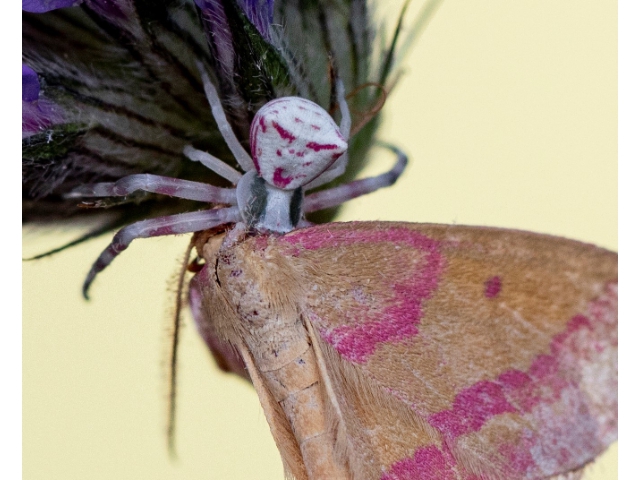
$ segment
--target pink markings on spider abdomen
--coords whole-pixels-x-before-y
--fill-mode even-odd
[[[273,175],[273,183],[276,187],[283,188],[289,185],[294,178],[293,176],[287,177],[283,176],[284,168],[276,168]]]
[[[348,145],[331,116],[318,105],[310,101],[297,97],[284,97],[265,104],[255,115],[250,130],[250,145],[252,160],[260,176],[270,185],[287,190],[293,190],[309,183],[330,167],[347,149]]]
[[[502,282],[500,276],[494,276],[488,279],[485,283],[485,298],[493,298],[497,296],[500,292],[502,287]]]
[[[321,335],[345,358],[356,363],[365,362],[378,346],[385,343],[396,343],[418,334],[418,326],[422,317],[423,302],[429,299],[438,286],[438,283],[445,266],[445,260],[438,248],[440,244],[416,231],[395,227],[382,230],[361,230],[357,231],[335,230],[328,232],[321,228],[301,230],[283,238],[289,243],[311,250],[344,246],[356,243],[391,243],[400,248],[404,245],[421,252],[423,256],[420,263],[411,266],[412,272],[398,272],[397,282],[392,278],[388,278],[390,288],[394,293],[390,306],[383,309],[371,308],[367,304],[344,313],[350,323],[331,328],[321,329]]]
[[[283,140],[287,140],[290,143],[296,140],[297,137],[291,132],[290,131],[286,129],[277,122],[272,120],[272,124],[275,129]]]
[[[336,144],[323,144],[315,142],[309,142],[306,144],[306,148],[308,148],[316,152],[318,152],[324,150],[334,150],[339,148],[340,147]]]

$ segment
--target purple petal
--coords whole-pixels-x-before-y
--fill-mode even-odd
[[[100,16],[108,18],[112,20],[123,20],[132,17],[134,10],[131,0],[85,0],[87,5],[94,11],[100,15]]]
[[[63,113],[60,107],[50,100],[40,97],[40,86],[37,73],[27,65],[23,63],[22,68],[22,134],[23,138],[41,132],[52,125],[63,121]]]
[[[243,10],[249,19],[265,39],[269,39],[269,28],[273,21],[273,0],[241,0],[240,4]]]
[[[208,34],[213,42],[214,55],[220,63],[223,69],[229,73],[233,72],[234,64],[234,58],[233,39],[227,18],[221,0],[195,0],[196,5],[200,8],[205,26]]]
[[[40,90],[40,86],[38,78],[37,73],[27,65],[23,63],[22,68],[22,100],[26,102],[32,102],[38,100]]]
[[[273,21],[273,0],[240,0],[239,4],[245,14],[257,29],[264,39],[269,39],[269,28]],[[210,31],[214,37],[222,34],[223,39],[216,39],[217,44],[225,43],[228,41],[223,37],[230,36],[228,25],[224,11],[223,2],[220,0],[195,0],[196,5],[200,8],[206,20]],[[227,42],[231,45],[231,39]]]
[[[79,5],[83,0],[22,0],[22,10],[33,13],[44,13],[53,10],[61,8],[65,8]]]
[[[34,102],[22,102],[22,137],[24,138],[37,133],[40,133],[54,124],[63,123],[63,118],[62,111],[60,107],[48,99],[41,99]]]

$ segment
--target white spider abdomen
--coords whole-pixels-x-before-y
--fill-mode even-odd
[[[260,176],[271,185],[284,190],[293,190],[310,182],[332,165],[348,148],[347,142],[341,134],[337,125],[328,113],[318,105],[308,100],[297,97],[284,97],[268,102],[258,111],[252,122],[250,133],[250,147],[253,161]]]

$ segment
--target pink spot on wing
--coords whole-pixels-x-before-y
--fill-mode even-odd
[[[321,128],[320,126],[313,124],[310,125],[312,129],[316,130],[320,130]]]
[[[412,457],[400,460],[392,465],[389,469],[381,478],[381,480],[453,480],[457,478],[455,466],[456,464],[455,460],[448,450],[441,451],[437,446],[428,446],[416,449]]]
[[[333,150],[338,148],[338,145],[334,144],[322,144],[315,142],[308,142],[306,145],[307,148],[311,149],[316,152],[318,152],[324,150]]]
[[[437,429],[454,438],[467,433],[479,430],[491,417],[505,413],[517,411],[506,399],[499,384],[487,381],[482,381],[460,392],[455,398],[452,409],[436,413],[429,416],[429,423]]]
[[[347,316],[345,324],[321,331],[322,335],[345,358],[356,363],[363,363],[374,352],[378,345],[386,343],[396,343],[418,334],[418,326],[422,317],[422,306],[424,301],[428,300],[437,288],[439,279],[444,269],[445,260],[438,248],[440,243],[415,231],[403,228],[395,227],[381,230],[356,232],[345,230],[328,231],[318,228],[299,231],[284,237],[287,242],[311,250],[336,247],[359,243],[392,243],[401,248],[402,244],[422,252],[424,256],[410,276],[406,276],[396,283],[390,283],[389,288],[393,290],[394,296],[388,307],[383,309],[372,309],[367,306],[345,312]]]
[[[485,281],[485,298],[494,298],[500,293],[502,286],[501,278],[499,276],[495,276]]]
[[[294,141],[297,137],[295,136],[289,131],[283,127],[277,122],[272,120],[272,124],[282,139],[285,140],[289,141],[290,143]]]
[[[276,152],[277,156],[281,157],[282,155],[282,151],[280,149],[276,150]]]

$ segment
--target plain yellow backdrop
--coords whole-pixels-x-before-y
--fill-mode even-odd
[[[617,4],[593,0],[484,0],[480,2],[446,0],[404,61],[406,73],[386,105],[381,138],[404,148],[410,155],[410,166],[395,186],[349,203],[340,220],[395,220],[501,226],[562,235],[617,250]],[[165,447],[166,373],[170,303],[168,281],[177,270],[188,236],[137,241],[97,279],[90,303],[81,300],[80,287],[88,268],[108,242],[107,236],[41,261],[23,264],[23,467],[25,480],[116,479],[282,479],[282,467],[256,397],[248,384],[217,372],[187,316],[180,349],[177,444],[179,459],[171,461]],[[41,236],[26,232],[25,256],[56,246],[71,236],[68,231]],[[617,451],[614,447],[590,472],[590,479],[617,479]],[[385,154],[376,154],[370,173],[381,171],[392,163]]]

